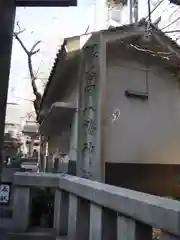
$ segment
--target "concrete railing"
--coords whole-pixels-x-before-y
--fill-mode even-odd
[[[33,187],[51,187],[56,189],[55,194],[54,221],[53,225],[57,235],[67,235],[69,240],[79,239],[80,240],[102,240],[112,239],[125,240],[147,240],[152,239],[152,228],[158,228],[162,230],[162,239],[171,240],[180,239],[180,203],[176,201],[150,195],[101,183],[88,180],[73,176],[61,174],[43,174],[21,173],[17,173],[14,178],[15,192],[13,214],[13,224],[16,231],[26,231],[29,225],[30,197],[30,189]]]

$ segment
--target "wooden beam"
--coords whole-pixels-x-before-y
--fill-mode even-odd
[[[28,7],[26,6],[37,7],[39,6],[43,7],[41,6],[47,7],[45,6],[50,7],[62,7],[77,6],[77,0],[16,0],[16,6],[24,6]]]
[[[8,87],[10,68],[11,57],[12,45],[13,31],[15,16],[15,7],[14,0],[1,0],[0,3],[0,170],[2,170],[3,162],[2,154],[2,150],[4,139],[4,131],[5,121],[6,107],[7,97]]]

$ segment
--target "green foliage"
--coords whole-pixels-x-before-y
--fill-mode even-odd
[[[175,197],[174,200],[180,201],[180,197]]]
[[[21,167],[22,159],[20,156],[15,156],[12,160],[11,158],[11,162],[9,166],[7,167],[12,168],[20,168]]]
[[[177,188],[179,188],[179,192],[180,190],[180,176],[179,176],[175,178],[175,180]],[[180,196],[175,196],[177,197],[173,197],[174,200],[180,201]]]
[[[42,217],[43,218],[45,218],[45,216],[47,216],[46,219],[44,219],[45,222],[46,227],[52,227],[53,223],[54,202],[54,189],[44,188],[38,189],[40,188],[34,188],[32,191],[32,204],[31,221],[32,225],[37,226],[41,226]]]

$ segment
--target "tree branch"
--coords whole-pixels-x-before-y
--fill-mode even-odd
[[[40,51],[40,49],[37,50],[31,53],[31,55],[34,55]]]
[[[36,46],[42,42],[40,40],[36,42],[32,47],[30,51],[30,53],[33,53],[35,48],[38,47]],[[39,50],[40,52],[40,49]]]
[[[26,53],[28,55],[29,52],[28,51],[24,44],[19,37],[18,34],[22,33],[21,32],[15,33],[17,32],[14,32],[14,36],[15,38],[20,44],[23,49]]]
[[[28,61],[28,67],[30,75],[32,88],[33,90],[33,94],[35,95],[34,106],[36,113],[37,114],[38,114],[41,100],[42,97],[40,92],[39,92],[37,87],[36,82],[37,77],[34,72],[32,62],[32,56],[36,54],[41,50],[39,49],[35,50],[35,49],[41,42],[42,41],[37,41],[32,47],[30,51],[28,50],[20,38],[19,35],[20,34],[25,31],[23,30],[21,30],[18,24],[17,22],[17,25],[19,29],[19,31],[18,32],[14,32],[14,36],[15,38],[19,43],[27,55]]]

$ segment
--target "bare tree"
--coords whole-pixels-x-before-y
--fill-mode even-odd
[[[39,111],[41,99],[42,99],[42,95],[41,94],[38,90],[37,84],[36,83],[38,70],[36,74],[33,68],[32,59],[33,56],[37,54],[40,50],[39,47],[37,50],[38,45],[42,42],[40,41],[35,42],[29,51],[21,39],[19,35],[25,31],[25,29],[22,30],[20,27],[18,21],[17,23],[18,31],[15,31],[14,34],[15,39],[18,41],[24,51],[27,55],[28,63],[28,67],[31,80],[31,82],[33,93],[35,97],[35,100],[33,101],[34,107],[36,114],[37,115]]]

